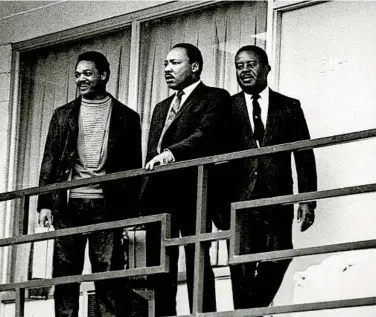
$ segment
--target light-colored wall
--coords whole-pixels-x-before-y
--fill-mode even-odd
[[[375,128],[376,102],[374,95],[376,81],[374,52],[376,48],[374,33],[376,29],[375,17],[376,3],[367,1],[363,2],[338,2],[334,1],[314,5],[283,13],[282,20],[282,30],[280,68],[280,92],[296,98],[300,100],[309,126],[312,138],[317,138]],[[318,202],[315,224],[305,233],[299,232],[297,224],[294,228],[294,246],[298,248],[371,239],[375,239],[376,205],[376,193],[371,193],[322,200]],[[370,139],[359,142],[317,149],[315,150],[317,165],[319,190],[323,190],[367,184],[376,182],[376,168],[374,162],[376,147],[376,139]],[[293,298],[293,274],[295,270],[304,270],[333,254],[296,258],[291,265],[278,298],[278,304],[290,304]],[[348,289],[338,286],[336,296],[342,300],[349,288],[355,298],[363,290],[348,284]],[[368,272],[369,283],[374,280],[374,272]],[[320,288],[316,292],[326,292]]]
[[[150,8],[165,3],[172,1],[163,1],[63,1],[47,6],[3,19],[1,22],[0,35],[0,45],[3,44],[15,43],[66,30],[95,22]]]

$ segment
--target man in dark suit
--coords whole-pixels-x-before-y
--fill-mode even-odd
[[[267,78],[270,68],[267,55],[264,50],[256,46],[245,46],[240,48],[235,57],[235,64],[238,83],[243,91],[232,97],[231,141],[232,151],[238,151],[310,139],[308,128],[299,101],[273,91],[267,86]],[[231,179],[230,183],[231,201],[242,201],[268,197],[292,194],[293,186],[291,163],[291,152],[283,152],[270,155],[231,162]],[[292,248],[292,223],[294,211],[293,205],[283,206],[277,206],[254,208],[238,212],[240,244],[237,251],[241,254],[287,249]],[[281,260],[235,265],[230,267],[233,286],[234,305],[236,309],[268,306],[272,301],[282,282],[285,273],[291,260]],[[294,151],[299,192],[317,191],[316,167],[313,150]],[[314,214],[315,202],[299,204],[297,217],[303,231],[310,227],[314,220]]]
[[[217,154],[223,151],[222,138],[224,131],[224,125],[230,113],[230,96],[226,90],[205,86],[200,79],[203,63],[201,52],[198,48],[190,44],[182,43],[174,46],[167,56],[165,62],[165,77],[168,87],[177,92],[155,106],[151,123],[145,169],[153,169],[155,165],[160,165]],[[140,203],[143,214],[152,214],[167,213],[171,214],[172,225],[171,232],[172,237],[178,237],[180,232],[183,237],[195,234],[197,185],[197,168],[190,168],[152,175],[146,178],[143,183]],[[159,277],[152,277],[151,281],[155,292],[156,316],[176,315],[176,304],[178,260],[179,248],[170,248],[169,252],[170,260],[170,269],[169,273]],[[207,244],[205,252],[204,261],[205,265],[204,278],[203,311],[216,311],[214,276],[210,263],[209,250],[210,244]],[[159,265],[160,228],[147,228],[147,265]],[[190,306],[192,309],[193,282],[194,272],[194,245],[185,245],[187,280]],[[211,222],[207,223],[207,231],[211,231]]]
[[[40,186],[60,182],[83,179],[141,167],[141,134],[139,115],[118,101],[105,90],[110,74],[109,64],[105,56],[99,52],[89,51],[79,55],[75,71],[76,83],[81,96],[54,111],[50,124],[40,174]],[[39,224],[46,226],[52,225],[57,229],[61,229],[117,220],[135,216],[139,187],[136,179],[129,179],[67,190],[61,190],[40,195],[38,200]],[[87,240],[89,240],[89,254],[93,272],[99,272],[124,269],[124,254],[121,244],[122,230],[117,229],[83,235],[56,238],[53,265],[53,277],[59,277],[82,274],[84,262],[84,253]],[[127,314],[124,310],[124,281],[95,281],[97,306],[99,315],[103,317],[122,317]],[[77,317],[79,308],[79,283],[56,285],[54,294],[55,302],[55,316]]]

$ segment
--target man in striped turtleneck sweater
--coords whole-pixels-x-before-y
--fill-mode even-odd
[[[70,180],[78,180],[141,167],[141,138],[140,119],[138,114],[118,101],[105,90],[110,74],[109,63],[104,55],[98,52],[90,51],[79,55],[75,71],[76,83],[81,96],[54,111],[47,137],[40,175],[40,186]],[[135,216],[139,187],[137,178],[115,181],[66,190],[62,190],[40,195],[38,201],[39,223],[44,226],[54,225],[55,229],[61,229],[117,220]],[[122,230],[95,231],[88,235],[79,235],[57,238],[55,244],[53,268],[53,277],[59,277],[82,274],[85,248],[88,239],[89,255],[93,273],[124,269],[124,256],[121,242]],[[126,286],[123,280],[95,281],[97,306],[99,315],[103,317],[127,316],[125,294],[123,290]],[[79,284],[71,284],[55,285],[55,317],[77,317],[79,308]]]

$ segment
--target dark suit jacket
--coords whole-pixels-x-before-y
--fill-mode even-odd
[[[232,161],[229,165],[228,177],[230,186],[227,187],[230,195],[230,202],[241,201],[252,199],[256,181],[261,177],[267,188],[263,197],[268,197],[292,194],[293,190],[293,183],[291,165],[291,152],[283,152],[275,154],[259,157]],[[262,143],[263,147],[309,139],[310,136],[305,118],[299,101],[270,90],[269,107],[264,138]],[[242,92],[231,97],[232,101],[231,132],[230,139],[231,151],[234,152],[258,147],[254,138],[245,100],[244,93]],[[317,191],[316,167],[313,150],[305,150],[294,152],[297,174],[299,192]],[[228,228],[229,212],[223,214],[222,210],[222,227]],[[290,207],[289,217],[293,217],[293,211]]]
[[[228,92],[222,89],[209,87],[200,82],[184,103],[173,121],[165,133],[162,143],[161,150],[169,149],[174,156],[176,161],[186,160],[218,154],[224,151],[223,139],[226,123],[230,113],[230,96]],[[196,208],[197,174],[197,168],[190,168],[165,173],[155,174],[145,178],[143,183],[140,204],[143,213],[152,214],[162,212],[168,212],[173,213],[178,210],[185,210],[185,212],[194,212]],[[157,146],[173,97],[171,96],[155,106],[152,118],[149,136],[146,163],[157,154]]]
[[[81,101],[80,97],[56,109],[51,120],[46,142],[41,168],[39,186],[67,181],[75,162],[77,156],[78,120]],[[113,101],[108,142],[108,152],[105,167],[107,174],[126,170],[141,168],[141,132],[139,115],[135,112],[121,103],[111,96]],[[134,216],[136,211],[135,207],[139,190],[138,180],[132,179],[103,183],[102,185],[105,201],[111,210],[116,210],[116,214],[112,215],[114,219]],[[51,209],[54,213],[65,210],[67,203],[67,190],[62,190],[40,195],[38,201],[38,211],[43,208]]]

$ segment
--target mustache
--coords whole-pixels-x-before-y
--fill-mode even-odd
[[[165,73],[165,78],[174,78],[174,76],[170,73]]]
[[[243,72],[245,73],[241,73],[240,76],[241,79],[248,78],[256,79],[254,78],[256,78],[255,74],[254,74],[251,72]]]

